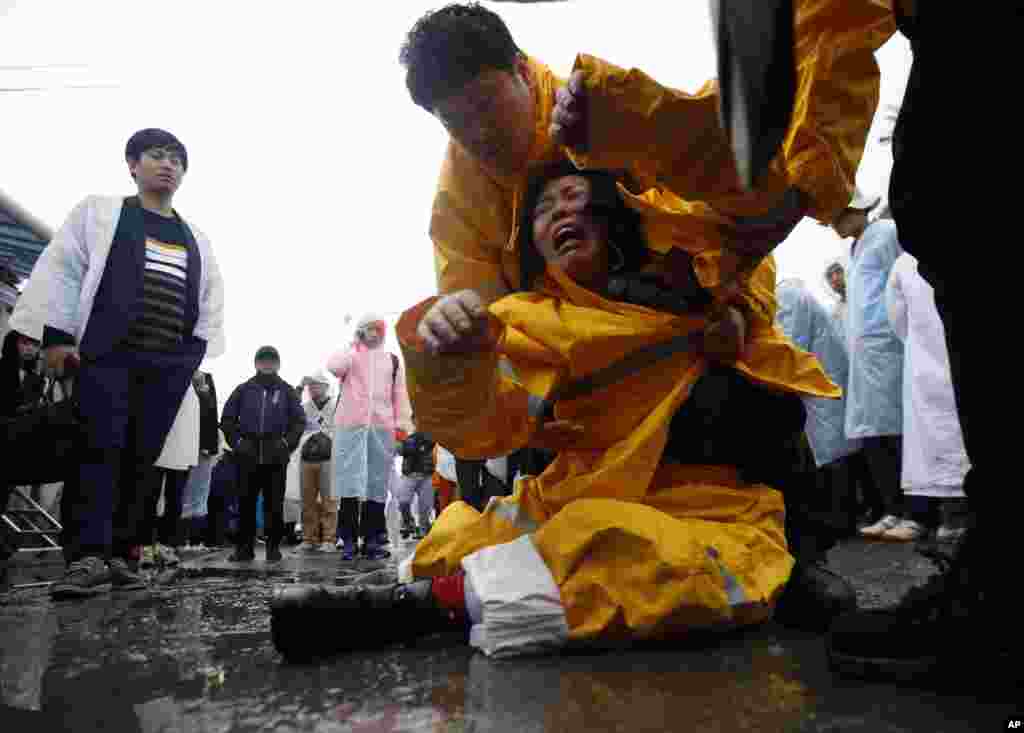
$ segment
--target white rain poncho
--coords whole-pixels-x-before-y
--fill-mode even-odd
[[[837,385],[847,384],[849,363],[846,347],[836,331],[826,310],[800,280],[785,280],[777,286],[776,295],[778,306],[776,321],[785,334],[796,346],[815,355],[826,373]],[[859,450],[859,441],[845,438],[845,417],[846,403],[845,396],[839,400],[806,396],[802,397],[807,413],[806,434],[817,466],[821,467]]]
[[[885,300],[887,282],[894,263],[903,251],[899,243],[895,223],[887,219],[870,223],[861,237],[854,245],[847,277],[848,310],[847,321],[850,370],[846,393],[846,435],[850,439],[902,434],[903,370],[903,346],[890,325]]]
[[[953,389],[944,327],[936,307],[933,289],[918,272],[917,260],[906,252],[896,261],[889,279],[886,296],[888,314],[895,332],[905,345],[903,393],[904,397],[902,488],[906,494],[937,497],[964,497],[963,482],[970,465],[964,444]]]
[[[355,498],[380,502],[386,501],[391,481],[396,446],[395,430],[412,433],[411,409],[405,383],[405,376],[397,357],[383,348],[385,323],[382,319],[367,315],[357,325],[355,342],[350,349],[336,353],[328,360],[328,370],[340,380],[341,386],[333,447],[334,469],[334,493],[337,498]]]

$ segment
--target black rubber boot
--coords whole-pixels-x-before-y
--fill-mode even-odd
[[[283,586],[276,589],[270,603],[272,639],[276,649],[290,662],[306,662],[355,650],[380,648],[395,643],[407,642],[432,633],[465,629],[466,624],[438,606],[433,598],[430,579],[411,583],[380,586]]]
[[[841,614],[856,610],[857,605],[855,591],[851,584],[839,575],[829,570],[823,562],[812,562],[797,560],[791,575],[776,606],[774,617],[781,625],[799,630],[821,632],[827,631],[833,620]]]

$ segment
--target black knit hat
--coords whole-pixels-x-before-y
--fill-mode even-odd
[[[146,151],[155,148],[166,148],[176,151],[181,155],[183,168],[186,172],[188,168],[188,159],[187,152],[183,144],[172,133],[156,128],[147,128],[134,133],[126,144],[125,155],[127,159],[135,161]]]
[[[257,351],[255,355],[254,361],[275,361],[279,363],[281,361],[279,353],[273,346],[262,346]]]

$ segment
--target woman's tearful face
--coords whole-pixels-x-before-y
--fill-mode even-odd
[[[607,287],[609,264],[609,251],[607,226],[603,218],[596,216],[588,205],[591,199],[591,182],[583,176],[566,176],[547,182],[533,210],[533,242],[545,261],[560,268],[578,284],[599,292]]]

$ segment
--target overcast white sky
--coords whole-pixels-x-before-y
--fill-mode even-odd
[[[434,274],[427,228],[430,205],[447,137],[439,124],[409,100],[397,56],[404,34],[420,14],[444,1],[396,0],[385,2],[227,2],[183,0],[161,5],[128,0],[0,0],[0,88],[43,87],[49,91],[1,92],[0,187],[54,228],[80,198],[90,193],[127,194],[134,190],[123,159],[124,141],[137,129],[153,126],[172,130],[187,146],[191,165],[174,206],[212,239],[226,282],[228,354],[207,364],[223,393],[251,374],[253,353],[266,342],[282,352],[282,375],[291,382],[321,365],[329,353],[348,344],[352,330],[342,319],[371,311],[393,315],[434,292]],[[662,82],[691,92],[716,72],[707,3],[657,0],[580,0],[548,4],[487,3],[504,17],[521,47],[565,75],[577,52],[589,52],[623,66],[640,68]],[[844,249],[833,233],[806,220],[776,252],[781,276],[802,278],[825,300],[820,273]],[[883,72],[882,103],[900,103],[911,56],[904,38],[896,36],[879,54]],[[866,189],[882,193],[888,170],[888,149],[868,153],[858,178]],[[79,84],[110,84],[109,88],[67,88]]]

